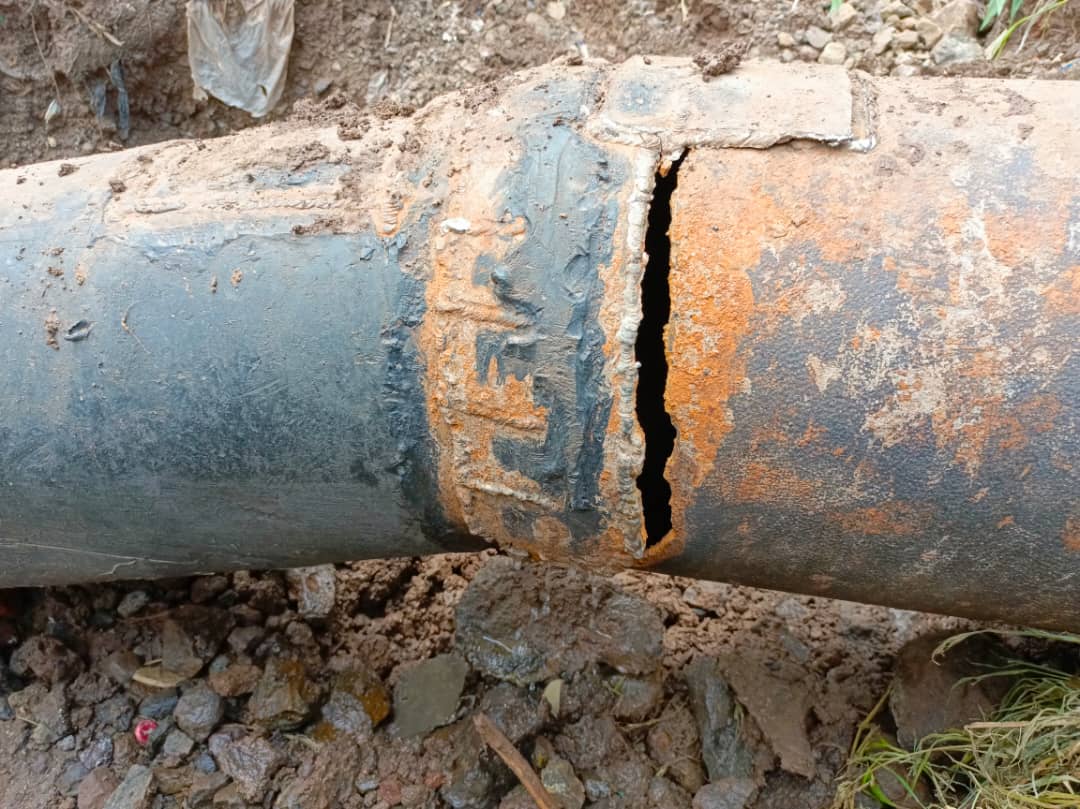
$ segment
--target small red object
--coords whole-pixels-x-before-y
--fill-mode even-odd
[[[134,737],[139,744],[145,746],[149,741],[151,733],[159,726],[156,721],[149,719],[144,719],[137,722],[134,729]]]

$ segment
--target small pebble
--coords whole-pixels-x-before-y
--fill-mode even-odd
[[[148,604],[150,599],[148,594],[142,590],[137,590],[127,593],[116,608],[117,614],[124,618],[129,618],[135,615],[139,612]]]
[[[824,48],[818,58],[818,62],[822,64],[835,65],[843,65],[847,57],[847,52],[845,46],[839,42],[830,42]]]

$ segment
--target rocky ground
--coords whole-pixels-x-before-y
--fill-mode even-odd
[[[917,614],[638,573],[624,573],[613,581],[488,553],[176,580],[8,593],[1,628],[8,662],[0,667],[0,806],[128,809],[262,806],[283,809],[347,807],[530,807],[532,802],[508,767],[477,735],[473,719],[483,712],[528,759],[562,807],[802,808],[827,805],[855,725],[879,697],[891,677],[892,657],[906,642],[959,623]],[[901,724],[931,722],[948,697],[951,680],[910,689],[925,698]],[[924,648],[906,679],[919,684],[933,671]]]
[[[856,724],[898,675],[892,711],[898,737],[907,739],[978,708],[982,694],[956,701],[955,674],[927,665],[928,639],[960,623],[920,614],[637,573],[602,582],[561,568],[536,568],[490,553],[367,563],[289,572],[254,572],[187,579],[0,593],[0,808],[135,809],[178,807],[522,807],[532,805],[517,777],[477,733],[474,718],[483,713],[522,752],[561,806],[810,809],[827,806]],[[828,14],[826,1],[477,2],[312,0],[296,4],[297,29],[286,92],[271,118],[289,115],[295,104],[343,96],[361,106],[387,100],[415,107],[445,90],[482,83],[569,52],[617,60],[636,53],[711,54],[735,41],[748,43],[749,57],[830,62],[885,75],[957,74],[1077,79],[1080,3],[1069,4],[997,61],[986,60],[985,49],[999,29],[978,33],[981,4],[967,0],[856,1]],[[0,3],[0,141],[7,164],[52,159],[179,137],[212,137],[259,122],[214,100],[194,100],[187,65],[181,0]],[[119,111],[121,88],[131,107],[125,121]]]

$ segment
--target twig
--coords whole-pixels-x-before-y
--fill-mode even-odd
[[[141,348],[148,353],[149,353],[145,346],[128,323],[128,316],[135,303],[132,303],[125,312],[121,320],[121,326],[124,331],[134,338]]]
[[[384,40],[384,50],[389,50],[394,23],[397,15],[396,9],[392,4],[390,7],[391,15],[388,23]]]
[[[684,761],[696,761],[695,757],[687,755],[683,755],[669,761],[659,768],[655,774],[655,777],[664,777],[671,767]]]
[[[515,775],[540,809],[560,809],[546,790],[534,770],[510,741],[483,712],[476,714],[473,719],[475,728],[483,740],[505,763]]]
[[[1025,729],[1037,724],[1044,727],[1066,727],[1078,724],[1080,719],[1073,717],[1060,717],[1062,718],[1021,721],[1001,721],[997,722],[989,721],[974,722],[964,725],[965,731],[980,730],[1013,729]]]
[[[55,76],[55,72],[51,69],[46,59],[37,33],[33,7],[29,10],[32,31],[38,54],[52,82],[56,94],[57,102],[60,103],[60,88]]]
[[[285,733],[285,738],[303,745],[316,752],[322,749],[322,745],[304,734]]]
[[[87,17],[80,9],[70,6],[65,3],[64,6],[65,10],[71,11],[80,21],[98,35],[117,47],[123,47],[123,42],[114,36],[101,24]]]
[[[127,618],[123,619],[125,623],[138,623],[151,621],[169,617],[172,613],[169,611],[163,611],[147,615]],[[161,662],[160,658],[152,661],[147,661],[144,665]]]

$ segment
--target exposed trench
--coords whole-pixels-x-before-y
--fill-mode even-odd
[[[683,157],[672,163],[666,174],[657,171],[645,236],[646,263],[641,285],[642,316],[635,344],[635,354],[639,367],[635,410],[645,438],[644,464],[636,482],[641,494],[647,548],[660,542],[672,529],[671,487],[665,476],[665,468],[673,450],[676,430],[664,403],[668,369],[664,333],[671,314],[670,278],[671,245],[669,231],[672,220],[671,200],[677,185],[677,173]]]

